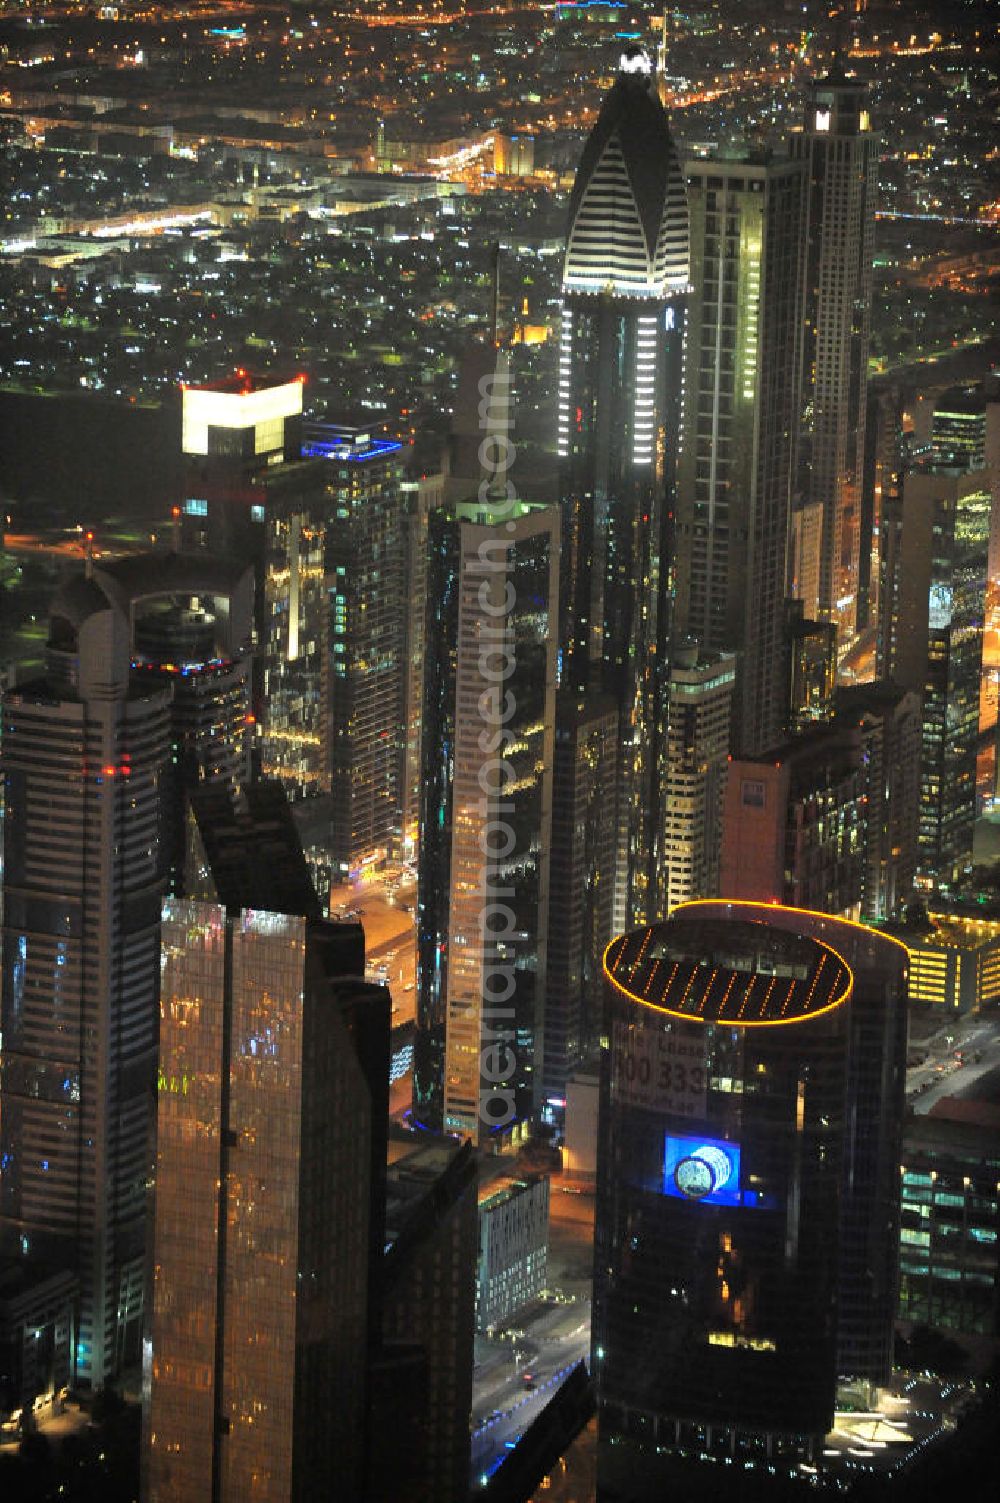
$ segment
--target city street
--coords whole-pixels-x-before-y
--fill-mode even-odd
[[[510,1320],[506,1335],[477,1337],[473,1405],[473,1478],[480,1481],[489,1474],[550,1399],[577,1361],[589,1362],[594,1209],[594,1195],[565,1191],[556,1175],[551,1180],[548,1288],[546,1299],[535,1302]],[[530,1374],[534,1386],[526,1387],[524,1374]]]
[[[589,1361],[591,1311],[589,1297],[579,1297],[564,1303],[539,1302],[522,1313],[506,1338],[477,1337],[474,1382],[472,1454],[473,1478],[487,1476],[550,1400],[570,1370],[581,1360]],[[525,1374],[531,1375],[532,1387],[526,1385]]]
[[[910,1050],[911,1058],[918,1048],[925,1056],[922,1062],[908,1069],[906,1082],[907,1104],[919,1115],[927,1114],[943,1097],[964,1094],[979,1080],[1000,1066],[1000,1020],[971,1017],[952,1019],[938,1028],[918,1045],[911,1041]]]
[[[344,885],[331,890],[329,911],[332,918],[359,918],[364,928],[367,972],[369,980],[381,980],[389,987],[392,998],[392,1021],[395,1025],[415,1018],[416,951],[413,909],[415,905],[415,883],[401,883],[396,892],[390,894],[380,880],[370,884]]]

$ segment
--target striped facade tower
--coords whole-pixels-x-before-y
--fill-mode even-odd
[[[662,847],[657,793],[664,754],[672,557],[670,492],[677,430],[684,300],[688,279],[688,229],[684,181],[648,54],[630,46],[584,150],[571,198],[564,272],[558,415],[563,520],[562,681],[576,693],[591,687],[613,695],[618,707],[620,756],[616,848],[615,923],[633,923],[657,909]]]

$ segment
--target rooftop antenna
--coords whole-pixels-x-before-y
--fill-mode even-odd
[[[668,17],[670,13],[668,7],[664,5],[661,18],[661,34],[657,49],[656,64],[656,83],[660,101],[666,109],[668,103],[666,82],[668,42]]]

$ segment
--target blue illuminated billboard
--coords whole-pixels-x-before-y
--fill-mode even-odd
[[[740,1186],[740,1147],[735,1143],[698,1136],[676,1136],[668,1134],[665,1141],[664,1166],[664,1194],[680,1199],[718,1205],[739,1205],[743,1204]]]

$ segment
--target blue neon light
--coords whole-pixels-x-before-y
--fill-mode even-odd
[[[743,1201],[740,1188],[740,1148],[738,1144],[699,1136],[676,1136],[668,1134],[665,1139],[664,1162],[664,1194],[680,1200],[718,1205],[741,1205]]]
[[[373,440],[364,448],[356,448],[341,441],[312,441],[302,445],[302,456],[306,458],[327,458],[333,460],[352,462],[360,462],[398,451],[402,448],[402,442],[385,440]]]

